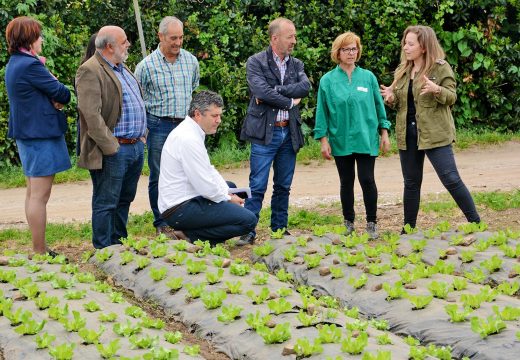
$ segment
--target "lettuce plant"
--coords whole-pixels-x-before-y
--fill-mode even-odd
[[[64,343],[54,347],[50,347],[49,345],[49,354],[53,359],[60,360],[69,360],[73,358],[74,353],[75,343]]]
[[[10,298],[3,298],[1,295],[0,297],[0,316],[4,315],[6,312],[11,311],[13,303],[13,300]]]
[[[284,298],[280,298],[278,299],[274,300],[269,300],[267,304],[269,309],[275,314],[278,315],[284,313],[289,312],[292,310],[293,306],[291,303]]]
[[[32,319],[26,319],[24,322],[14,329],[15,332],[22,335],[34,335],[40,332],[43,328],[46,323],[46,319],[40,322],[38,322]]]
[[[324,295],[319,298],[319,303],[323,304],[326,307],[335,309],[339,308],[339,304],[337,299],[331,296]]]
[[[55,272],[47,272],[43,273],[37,274],[36,279],[37,282],[44,282],[51,281],[55,278],[56,274]],[[1,280],[0,282],[2,282]],[[1,274],[1,271],[0,273]],[[1,276],[0,277],[1,279]]]
[[[103,313],[99,314],[98,319],[101,322],[114,322],[117,318],[117,314],[113,312],[109,313]]]
[[[433,296],[440,299],[446,299],[448,293],[452,290],[450,285],[446,282],[438,281],[440,282],[434,281],[432,281],[428,286],[428,288]]]
[[[159,346],[152,348],[149,352],[143,355],[143,359],[146,360],[174,360],[179,358],[179,350],[177,349],[167,349],[163,347]]]
[[[509,246],[506,244],[504,244],[500,246],[500,248],[503,252],[504,256],[511,258],[516,258],[520,256],[520,244],[517,244],[516,247]]]
[[[361,360],[391,360],[391,351],[384,350],[378,350],[375,354],[368,352],[364,352]]]
[[[212,260],[213,265],[217,267],[218,268],[222,268],[224,263],[224,258],[218,257]]]
[[[472,282],[476,284],[482,284],[488,276],[479,268],[477,267],[473,267],[471,272],[464,272],[464,277],[465,277]]]
[[[467,223],[459,225],[458,229],[464,232],[465,235],[472,233],[485,231],[488,227],[486,223],[482,222],[478,223]]]
[[[269,274],[267,273],[262,273],[260,274],[255,274],[253,277],[253,282],[252,280],[253,285],[266,285],[269,279]]]
[[[120,264],[121,265],[125,265],[133,261],[135,257],[135,255],[133,252],[129,251],[126,251],[120,254],[121,259]]]
[[[344,312],[345,315],[353,319],[358,319],[359,315],[359,308],[357,307],[353,307],[349,309],[350,308],[345,307]]]
[[[466,251],[461,251],[460,256],[461,261],[464,263],[468,263],[473,261],[476,253],[476,250],[464,250]]]
[[[142,317],[140,323],[139,321],[139,325],[145,328],[159,329],[159,330],[164,328],[165,324],[163,320],[159,319],[155,319],[147,316],[143,317]]]
[[[389,345],[393,344],[393,343],[388,333],[384,333],[376,337],[377,343],[380,345]]]
[[[287,322],[282,324],[278,324],[273,328],[271,329],[265,326],[261,326],[256,329],[256,331],[264,340],[265,344],[281,343],[291,338],[290,324],[291,323]]]
[[[483,301],[490,302],[494,301],[499,294],[499,291],[496,289],[492,289],[488,284],[480,289],[479,295]]]
[[[265,263],[257,262],[253,264],[253,269],[254,269],[261,272],[268,273],[269,271],[266,264]]]
[[[123,295],[123,293],[121,292],[111,291],[113,292],[109,293],[109,298],[112,303],[122,303],[125,301]]]
[[[181,277],[170,277],[166,283],[166,286],[174,292],[177,291],[183,287],[183,278]]]
[[[86,323],[86,318],[81,317],[80,313],[77,311],[72,310],[73,319],[66,318],[64,317],[59,320],[63,325],[67,331],[72,332],[77,332],[81,329],[85,327]]]
[[[282,268],[283,269],[278,270],[276,274],[277,279],[283,282],[288,282],[293,280],[293,274],[291,273],[286,272],[286,270]]]
[[[120,343],[119,345],[120,340],[121,339],[117,338],[105,345],[101,344],[97,344],[96,347],[100,355],[103,359],[110,359],[114,358],[117,352],[121,347]]]
[[[230,305],[226,306],[222,306],[222,312],[217,317],[218,321],[226,323],[230,323],[240,316],[240,314],[243,309],[242,307],[235,305]]]
[[[284,235],[286,229],[284,228],[282,228],[275,231],[271,231],[271,233],[270,235],[272,239],[281,239],[285,236]]]
[[[263,287],[257,295],[253,290],[246,291],[246,295],[253,301],[253,303],[257,305],[261,304],[265,302],[269,296],[269,292],[270,293],[268,288],[264,287],[264,289]]]
[[[139,337],[137,335],[133,335],[129,337],[129,340],[131,344],[133,349],[149,349],[153,347],[159,340],[158,336],[154,336],[146,335]]]
[[[27,267],[26,268],[29,273],[35,273],[40,271],[41,270],[41,266],[37,264],[29,264],[25,266]]]
[[[38,334],[35,338],[35,340],[37,349],[41,349],[48,348],[56,338],[56,335],[52,335],[45,332],[46,333]]]
[[[506,325],[500,318],[492,316],[488,316],[486,320],[478,317],[473,317],[471,320],[471,327],[472,331],[478,333],[482,338],[486,338],[488,336],[492,334],[496,334],[500,332],[507,327]]]
[[[202,301],[206,308],[207,309],[213,309],[217,308],[221,306],[223,301],[227,296],[226,292],[222,290],[218,290],[216,291],[210,292],[206,292],[202,293],[200,297]]]
[[[95,256],[98,261],[102,263],[105,262],[110,259],[113,255],[113,251],[112,251],[108,249],[103,249],[101,250],[97,250]]]
[[[60,268],[60,272],[73,275],[79,272],[79,268],[77,264],[63,264]]]
[[[149,275],[151,279],[157,282],[163,280],[165,277],[166,279],[168,269],[166,267],[162,267],[160,268],[151,268],[150,271]]]
[[[473,311],[471,308],[467,307],[462,311],[458,311],[458,305],[456,304],[449,304],[444,307],[444,308],[446,312],[450,317],[450,322],[461,322],[466,321],[469,314]]]
[[[349,322],[346,323],[345,326],[347,329],[352,331],[355,330],[363,331],[367,329],[368,325],[368,321],[366,320],[354,319],[353,321]]]
[[[350,277],[347,283],[356,289],[362,288],[367,282],[368,280],[368,278],[366,274],[362,274],[359,278]]]
[[[153,258],[156,258],[163,257],[167,254],[168,250],[168,246],[165,244],[156,243],[152,243],[150,250],[150,253]]]
[[[316,267],[319,266],[322,259],[322,256],[319,254],[305,254],[304,256],[304,260],[306,264],[308,270]]]
[[[87,311],[89,312],[93,312],[101,310],[101,307],[98,303],[94,301],[90,301],[90,302],[83,304],[83,308]]]
[[[60,321],[62,318],[66,318],[68,316],[69,312],[68,304],[65,304],[64,307],[60,307],[56,305],[51,305],[48,309],[48,315],[51,319]]]
[[[342,334],[341,333],[341,328],[337,327],[337,325],[335,324],[325,324],[318,328],[318,339],[320,343],[339,343],[341,339]]]
[[[406,296],[407,293],[402,283],[398,282],[396,282],[393,287],[391,284],[383,283],[383,288],[387,293],[386,301],[390,301],[396,299],[402,298],[402,297]]]
[[[231,256],[230,252],[221,244],[218,244],[211,248],[211,252],[212,254],[217,256],[226,258],[230,258]]]
[[[96,280],[95,275],[89,272],[77,272],[74,277],[76,281],[77,281],[80,283],[92,283]]]
[[[22,267],[22,266],[26,265],[27,261],[25,258],[17,257],[10,257],[7,262],[7,265],[10,267]]]
[[[410,240],[410,244],[414,252],[419,252],[423,251],[427,244],[427,240],[426,239],[422,239],[420,240]]]
[[[224,270],[220,268],[215,272],[211,272],[207,271],[205,275],[206,275],[206,281],[210,284],[214,284],[220,282],[221,278],[222,279],[224,272]]]
[[[476,295],[472,294],[461,294],[460,299],[460,300],[463,304],[465,308],[468,307],[472,309],[476,309],[480,308],[481,304],[485,300],[478,294]]]
[[[97,292],[104,293],[108,293],[112,291],[112,289],[110,285],[108,283],[100,281],[96,281],[91,287],[90,289]]]
[[[145,239],[141,239],[133,243],[133,248],[138,252],[143,249],[149,246],[150,243],[149,240]]]
[[[493,255],[492,257],[488,259],[481,262],[480,266],[485,268],[491,273],[495,272],[500,270],[502,266],[503,260],[496,255]]]
[[[19,288],[20,294],[24,296],[27,299],[33,299],[37,297],[40,292],[38,285],[34,283],[31,283]]]
[[[368,344],[368,337],[367,333],[363,331],[359,335],[359,336],[355,338],[349,335],[341,342],[341,349],[342,351],[352,355],[361,354],[365,348]]]
[[[343,278],[345,275],[342,268],[340,267],[332,266],[328,269],[330,269],[331,275],[333,279],[336,279]]]
[[[308,357],[317,354],[321,354],[323,351],[323,347],[319,340],[315,339],[312,344],[308,338],[298,338],[294,347],[295,354],[300,358]]]
[[[183,264],[186,260],[188,256],[187,253],[179,251],[176,252],[167,256],[167,259],[172,263],[179,266]]]
[[[302,247],[307,247],[308,239],[307,237],[302,235],[303,236],[299,236],[296,238],[296,242],[297,246]]]
[[[179,241],[175,241],[172,246],[173,246],[174,249],[178,251],[186,251],[189,245],[189,243],[185,240],[181,240]]]
[[[117,323],[113,325],[113,331],[117,334],[125,337],[129,337],[136,334],[141,333],[142,329],[142,327],[137,324],[133,324],[128,320],[127,319],[126,323]]]
[[[435,272],[437,273],[450,275],[454,273],[455,269],[455,265],[452,263],[448,263],[442,260],[437,260],[434,266],[433,267]]]
[[[69,261],[68,260],[65,256],[65,255],[62,254],[54,257],[48,256],[47,258],[47,262],[50,264],[65,264]]]
[[[313,225],[312,227],[313,235],[320,237],[323,237],[328,231],[329,233],[329,227],[326,225]]]
[[[134,318],[140,318],[144,316],[145,314],[145,313],[140,307],[132,305],[132,306],[127,307],[125,310],[125,314]]]
[[[65,299],[70,300],[76,300],[83,299],[86,295],[86,290],[67,290],[64,296]]]
[[[512,296],[517,293],[520,288],[520,282],[516,282],[510,283],[506,281],[498,285],[497,290],[501,293],[507,295]]]
[[[395,269],[399,270],[405,267],[408,263],[408,259],[405,257],[400,257],[395,254],[393,254],[391,258],[391,264],[393,269]]]
[[[31,312],[27,310],[25,310],[20,307],[16,311],[12,312],[11,309],[4,309],[3,313],[5,317],[10,321],[11,326],[17,326],[28,321],[32,316]]]
[[[413,305],[412,310],[418,310],[423,309],[432,301],[433,297],[434,296],[429,295],[423,296],[418,296],[408,295],[407,298]]]
[[[409,235],[412,234],[417,233],[418,231],[418,229],[411,226],[409,225],[411,224],[406,224],[403,228],[404,232]]]
[[[62,278],[56,276],[52,279],[51,284],[54,289],[69,289],[74,286],[75,282],[73,278],[68,279]]]
[[[98,344],[100,336],[102,335],[105,330],[105,326],[101,326],[98,331],[92,330],[93,329],[82,328],[78,331],[78,335],[83,339],[83,344]]]
[[[494,305],[492,308],[494,313],[502,320],[507,321],[514,321],[520,318],[520,308],[516,307],[509,306],[505,306],[501,311],[498,306]]]
[[[200,351],[200,345],[193,345],[191,346],[185,346],[183,350],[183,352],[187,354],[187,355],[194,356],[194,357],[199,355]]]
[[[182,338],[182,334],[180,331],[176,331],[174,332],[166,332],[164,335],[165,340],[170,343],[173,344],[175,344],[179,342]]]
[[[486,239],[482,239],[475,243],[473,246],[477,251],[481,252],[485,251],[492,245],[491,241],[489,241]]]
[[[283,250],[282,254],[283,254],[285,261],[292,262],[296,256],[298,252],[298,251],[295,245],[291,245],[291,246]]]
[[[268,314],[267,315],[263,315],[259,312],[261,311],[256,311],[256,313],[248,313],[245,319],[246,323],[255,331],[260,327],[264,326],[271,320],[272,316]]]
[[[372,263],[367,265],[367,269],[369,273],[375,276],[379,276],[383,274],[391,269],[391,266],[388,264],[384,264]]]
[[[383,319],[377,320],[379,319],[371,319],[369,324],[379,330],[388,330],[389,328],[389,324],[387,320]]]
[[[310,315],[305,312],[301,309],[296,317],[304,327],[308,327],[313,325],[318,320],[318,316],[315,312],[313,315]]]
[[[235,262],[231,264],[230,269],[230,273],[233,275],[240,276],[244,276],[248,274],[251,270],[251,269],[250,265],[246,263],[238,262],[235,260]]]
[[[466,278],[455,277],[452,282],[451,287],[454,289],[452,290],[458,291],[466,289],[468,285],[467,280]]]
[[[206,286],[206,283],[200,283],[196,285],[194,285],[190,283],[189,283],[185,285],[188,292],[187,297],[191,299],[194,299],[199,298],[204,291]]]
[[[141,256],[137,256],[139,257],[136,257],[137,270],[141,270],[145,268],[149,265],[151,261],[149,258]]]
[[[258,256],[267,256],[272,253],[275,249],[272,243],[270,242],[266,242],[261,245],[260,245],[253,247],[253,253]]]
[[[334,254],[340,249],[337,245],[334,245],[330,243],[325,243],[327,244],[321,244],[321,246],[323,249],[326,256]]]
[[[231,294],[241,294],[242,292],[242,282],[240,281],[231,282],[233,281],[227,281],[225,282],[226,290],[227,292]]]

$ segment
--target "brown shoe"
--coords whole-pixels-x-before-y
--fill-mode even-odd
[[[162,226],[156,228],[156,233],[158,237],[161,234],[163,234],[171,239],[176,240],[188,240],[189,242],[189,239],[183,232],[179,230],[175,230],[168,226]]]

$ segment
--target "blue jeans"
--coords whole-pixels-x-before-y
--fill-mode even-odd
[[[148,160],[148,164],[150,172],[148,189],[150,205],[154,216],[153,226],[156,227],[167,226],[166,222],[160,217],[160,212],[157,205],[158,199],[158,183],[159,179],[161,154],[163,146],[169,134],[180,123],[177,122],[162,120],[158,117],[151,114],[147,113],[147,122],[148,134],[147,138]]]
[[[94,247],[100,249],[111,245],[120,243],[120,239],[128,236],[126,228],[130,204],[134,200],[138,182],[144,162],[144,144],[140,141],[134,144],[122,144],[116,154],[109,156],[103,156],[102,170],[90,170],[93,186],[92,209],[92,239]]]
[[[253,212],[258,220],[268,182],[271,165],[272,163],[274,172],[273,181],[273,193],[271,201],[271,229],[275,231],[283,228],[287,228],[288,220],[288,209],[290,189],[294,173],[296,161],[296,153],[292,147],[291,136],[289,131],[289,127],[275,127],[271,143],[267,145],[251,144],[250,168],[249,185],[251,189],[252,197],[247,199],[245,203],[245,208]],[[257,235],[253,230],[252,235]]]
[[[407,150],[400,150],[399,152],[404,184],[403,204],[404,206],[404,224],[408,224],[415,228],[420,201],[420,194],[423,176],[423,168],[425,155],[427,156],[439,178],[444,186],[448,191],[464,214],[466,218],[469,222],[480,222],[480,218],[471,195],[469,191],[461,179],[457,169],[454,156],[451,145],[425,150],[418,150],[417,143],[417,138],[414,132],[414,128],[409,127],[407,133]]]
[[[198,239],[205,240],[209,240],[212,245],[234,237],[243,235],[253,231],[257,223],[257,218],[253,213],[239,205],[225,201],[216,203],[201,196],[198,196],[181,205],[175,212],[165,219],[166,223],[176,230],[181,230],[189,237],[192,242]]]

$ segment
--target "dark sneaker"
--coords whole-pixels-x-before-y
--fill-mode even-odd
[[[379,236],[376,223],[372,222],[368,222],[367,224],[367,228],[366,230],[370,238],[376,240]]]
[[[355,231],[354,227],[354,223],[348,220],[345,220],[344,222],[346,229],[345,235],[347,235],[347,236],[351,234]]]
[[[249,234],[242,235],[235,245],[238,246],[251,245],[253,244],[256,237],[253,233],[247,233]]]

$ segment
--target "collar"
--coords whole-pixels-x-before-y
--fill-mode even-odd
[[[102,53],[96,50],[97,52],[106,63],[115,71],[122,72],[123,70],[123,64],[121,63],[118,65],[114,64],[111,62],[106,58],[102,55]]]
[[[183,123],[187,123],[192,127],[194,128],[197,133],[201,138],[204,141],[206,135],[204,131],[197,122],[188,115],[187,115]]]
[[[159,44],[156,50],[157,50],[158,53],[163,60],[167,61],[166,56],[163,54],[161,49],[160,48],[160,42]],[[176,61],[182,57],[183,49],[181,48],[178,56],[177,57]]]
[[[287,55],[282,59],[278,56],[274,50],[272,50],[274,60],[277,62],[282,63],[287,62],[289,58],[289,55]]]

